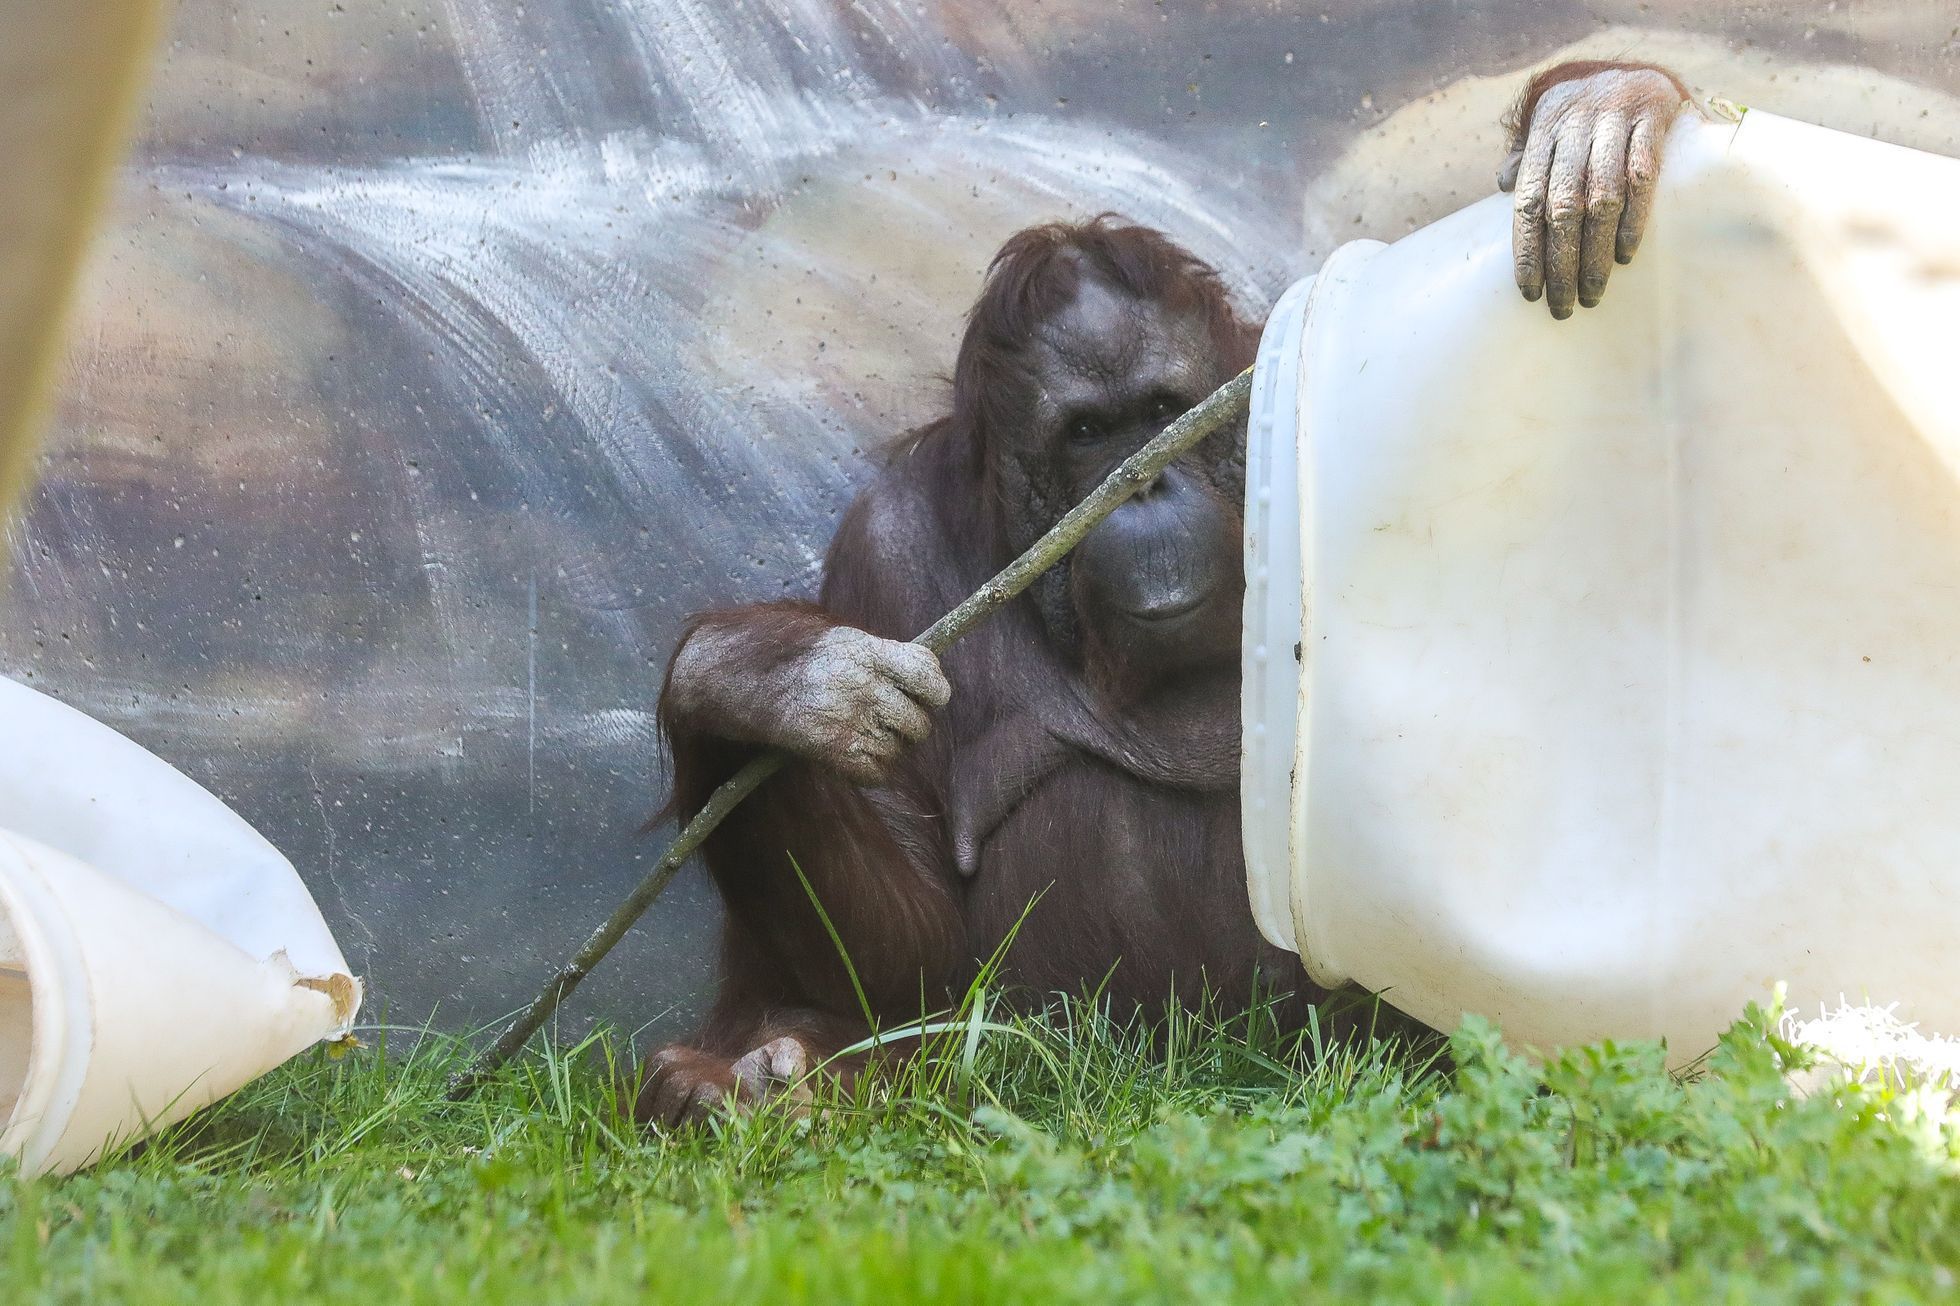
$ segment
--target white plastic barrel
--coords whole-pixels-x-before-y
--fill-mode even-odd
[[[218,799],[144,749],[87,716],[12,681],[0,679],[0,1150],[30,1172],[73,1170],[113,1146],[183,1117],[320,1041],[345,1033],[360,1002],[360,987],[291,863]]]
[[[1267,326],[1254,384],[1247,509],[1244,804],[1249,890],[1262,930],[1324,983],[1356,982],[1443,1029],[1471,1011],[1496,1019],[1517,1044],[1545,1048],[1603,1037],[1666,1037],[1677,1064],[1703,1052],[1749,1001],[1786,982],[1793,1004],[1888,1002],[1929,1030],[1960,1031],[1960,461],[1960,163],[1749,111],[1739,123],[1684,118],[1672,134],[1653,226],[1635,263],[1615,270],[1604,304],[1557,323],[1513,287],[1509,198],[1496,195],[1393,244],[1353,242],[1284,298]]]

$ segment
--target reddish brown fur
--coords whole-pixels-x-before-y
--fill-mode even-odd
[[[1072,299],[1085,268],[1134,296],[1175,311],[1196,310],[1204,315],[1219,356],[1248,367],[1256,349],[1260,325],[1239,318],[1215,271],[1157,231],[1124,223],[1117,214],[1105,213],[1079,224],[1050,223],[1028,228],[1010,237],[993,259],[982,296],[971,311],[955,366],[952,423],[972,433],[978,446],[993,417],[988,398],[1001,392],[1000,380],[1013,365],[1013,358],[1039,324]]]

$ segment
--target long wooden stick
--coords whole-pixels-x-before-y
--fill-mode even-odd
[[[1252,373],[1249,368],[1171,424],[1108,475],[1102,483],[1025,552],[912,641],[938,654],[1017,596],[1072,549],[1111,512],[1157,478],[1168,465],[1207,437],[1248,410]],[[450,1086],[450,1100],[464,1100],[516,1054],[667,888],[679,869],[732,811],[789,760],[786,754],[770,751],[750,761],[711,795],[654,867],[478,1059]]]

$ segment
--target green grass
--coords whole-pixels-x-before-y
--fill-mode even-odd
[[[1796,1098],[1782,1074],[1801,1055],[1775,1035],[1774,1015],[1752,1010],[1692,1082],[1667,1076],[1653,1046],[1596,1046],[1532,1069],[1475,1022],[1454,1036],[1447,1075],[1404,1050],[1295,1045],[1257,1017],[1225,1027],[1193,1018],[1147,1038],[1077,1003],[1039,1019],[975,1018],[943,1034],[918,1067],[800,1119],[767,1112],[679,1139],[638,1137],[615,1122],[614,1047],[602,1038],[515,1066],[468,1105],[441,1101],[461,1049],[432,1036],[401,1052],[382,1041],[338,1060],[312,1053],[190,1122],[92,1172],[60,1180],[0,1180],[0,1302],[247,1303],[765,1302],[1335,1300],[1520,1301],[1950,1299],[1960,1247],[1960,1132],[1938,1098],[1878,1086]]]

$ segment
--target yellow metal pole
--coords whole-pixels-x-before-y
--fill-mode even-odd
[[[162,0],[45,0],[0,6],[0,163],[0,523],[32,479],[35,454],[61,356],[62,328],[74,297],[78,272],[134,121],[144,72],[162,24]],[[0,535],[0,561],[4,561],[4,535]]]

